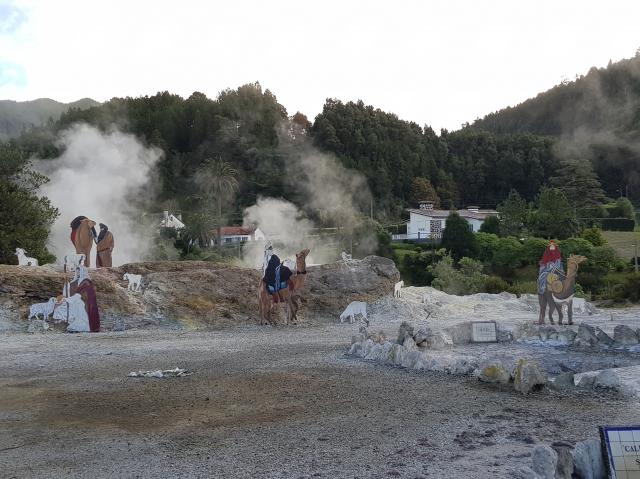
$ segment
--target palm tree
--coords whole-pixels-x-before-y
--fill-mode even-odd
[[[233,195],[238,189],[237,171],[228,163],[219,157],[215,159],[210,158],[205,160],[199,169],[195,177],[196,182],[203,192],[209,201],[216,200],[217,206],[217,236],[219,249],[222,247],[221,237],[222,219],[222,211],[223,203]]]

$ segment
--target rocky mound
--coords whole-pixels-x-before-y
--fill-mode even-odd
[[[107,330],[123,324],[126,328],[152,326],[168,326],[193,329],[212,329],[244,324],[254,324],[259,321],[257,295],[259,271],[219,263],[185,262],[138,263],[89,271],[96,288],[103,329]],[[385,295],[392,294],[394,283],[399,280],[399,274],[392,260],[371,256],[364,259],[308,267],[307,281],[301,293],[299,317],[302,324],[309,324],[329,320],[334,321],[350,301],[358,300],[372,302]],[[58,269],[49,265],[41,267],[27,267],[0,265],[0,331],[22,331],[26,329],[29,305],[38,302],[46,302],[50,297],[60,295],[66,276]],[[128,292],[122,277],[125,272],[143,275],[143,289],[140,293]]]

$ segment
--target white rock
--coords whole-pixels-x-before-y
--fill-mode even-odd
[[[414,340],[411,336],[407,336],[404,340],[403,345],[407,350],[412,350],[416,349],[417,346]]]
[[[383,357],[384,353],[384,350],[382,345],[378,343],[375,343],[374,345],[365,356],[364,358],[368,360],[380,361]]]
[[[523,466],[518,469],[519,470],[514,471],[514,477],[518,479],[541,479],[541,478],[535,471],[528,467],[524,466]]]
[[[427,345],[429,349],[440,350],[445,349],[453,345],[453,341],[447,333],[443,332],[438,332],[433,335],[429,337],[427,341]]]
[[[367,357],[375,345],[374,341],[370,339],[368,339],[364,342],[362,352],[362,357]]]
[[[639,343],[638,337],[635,331],[631,328],[625,325],[619,325],[615,326],[614,331],[614,341],[620,344],[625,345],[635,345]]]
[[[606,477],[605,468],[603,461],[600,440],[598,439],[591,439],[577,443],[573,451],[574,470],[578,477],[585,479],[603,479]]]
[[[49,330],[49,324],[44,320],[35,319],[30,321],[26,331],[29,333],[44,332],[48,330]]]
[[[604,389],[614,390],[619,391],[621,388],[620,380],[617,374],[613,370],[609,369],[600,371],[595,377],[594,383],[594,387]]]
[[[416,362],[420,360],[423,354],[419,351],[414,349],[414,350],[409,351],[405,354],[403,356],[401,365],[406,368],[414,368]]]
[[[548,446],[544,445],[535,446],[532,457],[533,465],[533,471],[539,475],[543,479],[555,479],[556,468],[558,460],[558,456],[555,450]]]

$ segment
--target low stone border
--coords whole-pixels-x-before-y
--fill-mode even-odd
[[[566,373],[550,379],[537,361],[524,358],[517,360],[514,366],[507,366],[498,360],[487,360],[480,363],[476,357],[448,351],[449,346],[461,343],[452,339],[457,335],[449,330],[434,332],[427,328],[421,328],[416,331],[410,323],[403,322],[400,326],[396,340],[388,340],[383,333],[370,333],[366,328],[362,328],[360,333],[352,337],[350,346],[347,354],[353,356],[383,364],[417,370],[422,370],[459,375],[473,375],[483,382],[512,385],[515,390],[525,395],[547,386],[556,390],[569,391],[575,388],[603,390],[626,394],[640,394],[640,388],[634,388],[622,381],[615,370],[611,369],[578,374]],[[585,336],[574,332],[575,336],[574,341]],[[587,325],[580,325],[583,331],[590,332]],[[466,335],[465,331],[458,331],[462,337]],[[470,327],[471,323],[464,323]]]
[[[574,477],[589,479],[604,479],[606,475],[606,470],[602,454],[600,439],[589,439],[575,444],[564,441],[555,442],[551,446],[539,445],[534,448],[532,456],[532,467],[521,467],[517,472],[516,477],[523,479],[570,479]]]

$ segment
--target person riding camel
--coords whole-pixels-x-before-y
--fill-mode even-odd
[[[544,294],[547,286],[547,279],[550,274],[556,274],[564,275],[561,252],[555,242],[551,239],[539,263],[538,294]]]
[[[273,251],[273,247],[270,242],[266,247],[265,250],[263,266],[263,280],[269,293],[274,294],[287,287],[287,283],[289,279],[293,274],[290,268],[281,263],[280,259]]]

